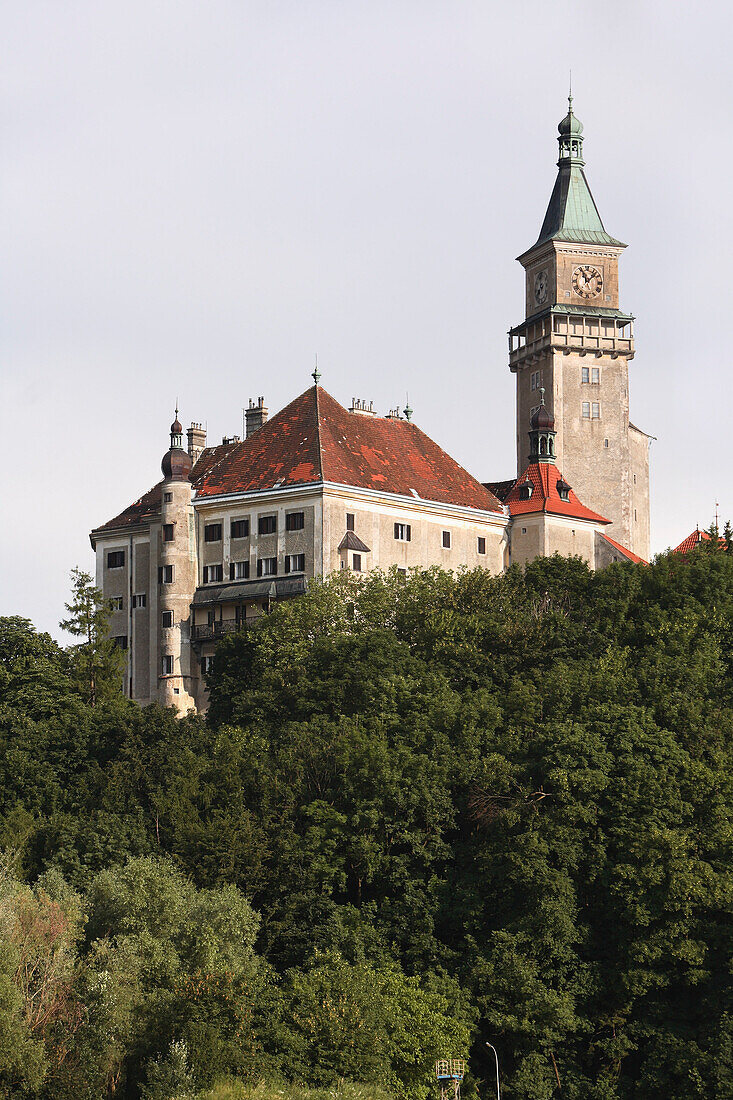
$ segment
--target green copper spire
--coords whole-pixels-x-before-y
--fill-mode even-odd
[[[536,245],[552,239],[572,243],[606,244],[621,247],[626,247],[606,232],[591,192],[584,172],[583,147],[583,125],[574,113],[572,105],[573,97],[568,95],[568,113],[558,125],[559,145],[558,174],[542,227]]]

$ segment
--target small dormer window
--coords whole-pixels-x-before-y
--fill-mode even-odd
[[[561,500],[565,501],[569,501],[569,497],[570,487],[564,480],[560,479],[557,483],[557,489]]]
[[[529,500],[532,495],[533,486],[529,483],[523,483],[519,489],[519,500]]]

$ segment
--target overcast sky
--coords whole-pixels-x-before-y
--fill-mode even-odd
[[[206,421],[211,443],[241,430],[241,406],[262,394],[272,413],[308,387],[316,351],[324,385],[342,404],[363,396],[383,412],[410,399],[417,423],[482,481],[514,474],[514,379],[507,367],[507,329],[523,316],[523,278],[515,257],[535,241],[556,176],[556,125],[566,111],[568,68],[572,66],[576,112],[585,125],[587,175],[607,230],[630,244],[621,261],[621,307],[636,315],[637,356],[631,365],[631,419],[652,435],[652,548],[662,550],[712,519],[717,498],[722,517],[733,516],[730,391],[732,274],[731,141],[733,7],[722,3],[619,2],[613,3],[311,0],[280,1],[4,2],[2,8],[0,99],[3,151],[0,173],[0,407],[3,466],[0,614],[22,614],[56,635],[73,565],[94,568],[88,533],[156,483],[177,396],[183,422]]]

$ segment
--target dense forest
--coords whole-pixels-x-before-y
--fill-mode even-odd
[[[117,694],[117,655],[104,639],[104,609],[78,573],[68,621],[78,640],[65,650],[20,618],[0,619],[0,1096],[41,1100],[159,1100],[312,1095],[423,1100],[431,1091],[435,1056],[469,1057],[465,1096],[494,1097],[493,1042],[507,1100],[655,1100],[733,1097],[733,555],[702,548],[685,557],[668,554],[647,567],[620,564],[592,574],[580,560],[545,559],[497,578],[484,573],[338,576],[221,643],[210,678],[210,714],[179,719],[159,706],[140,708]]]

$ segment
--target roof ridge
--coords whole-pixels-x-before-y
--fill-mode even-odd
[[[320,388],[317,382],[314,384],[315,396],[316,433],[318,453],[318,471],[321,483],[324,481],[323,454],[323,448],[321,434],[321,419],[320,414],[319,391]]]

